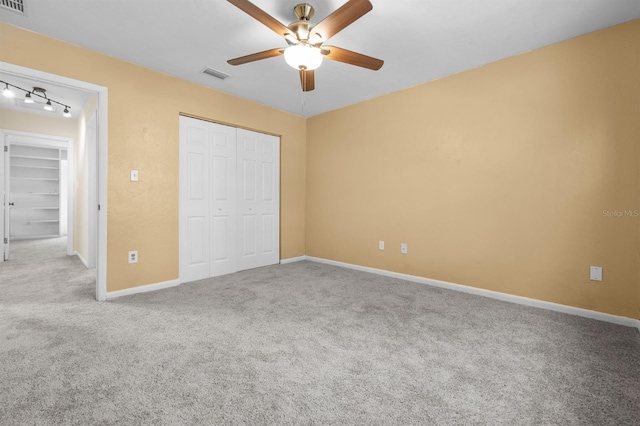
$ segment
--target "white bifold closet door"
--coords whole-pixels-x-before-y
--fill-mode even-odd
[[[201,279],[272,264],[279,263],[279,138],[254,132],[180,116],[180,278],[183,282]]]
[[[237,150],[238,160],[237,164],[238,204],[239,221],[238,226],[239,247],[238,254],[238,269],[242,270],[279,263],[279,138],[272,136],[242,129],[237,129]]]

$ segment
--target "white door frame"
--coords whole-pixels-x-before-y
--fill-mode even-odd
[[[29,132],[16,131],[9,129],[0,129],[0,137],[4,145],[21,145],[60,148],[67,150],[67,158],[73,158],[74,148],[74,140],[70,138],[61,137],[53,135],[47,135]],[[74,255],[73,246],[73,207],[74,199],[73,182],[69,178],[67,186],[67,255]],[[73,176],[74,166],[73,161],[69,161],[69,175]],[[4,182],[5,188],[8,182]]]
[[[92,206],[97,222],[97,228],[95,232],[97,236],[97,260],[96,283],[96,300],[105,301],[107,297],[107,165],[108,139],[108,91],[106,87],[58,75],[48,73],[0,61],[0,72],[51,83],[96,93],[98,97],[97,125],[98,129],[97,146],[98,167],[96,172],[90,168],[90,172],[96,173],[97,191],[97,205]]]
[[[5,138],[3,136],[0,140],[2,147],[0,147],[0,189],[3,195],[2,204],[0,210],[0,226],[3,231],[0,237],[3,238],[9,238],[5,235],[9,233],[9,216],[8,212],[9,208],[8,201],[8,195],[6,190],[8,185],[5,185],[5,180],[8,184],[9,166],[9,156],[4,153]],[[0,252],[0,262],[3,262],[9,254],[8,252],[9,246],[2,240],[0,240],[2,244],[2,249]]]
[[[97,174],[91,171],[98,167],[97,160],[97,149],[96,145],[97,139],[97,112],[92,114],[85,127],[85,133],[86,155],[85,159],[87,167],[87,175],[86,198],[88,206],[96,206],[99,204],[97,200]],[[87,266],[90,268],[96,268],[97,237],[96,232],[87,232]],[[96,230],[97,210],[88,215],[87,225],[89,230]],[[87,133],[92,130],[92,135]]]

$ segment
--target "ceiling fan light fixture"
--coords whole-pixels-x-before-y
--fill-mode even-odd
[[[323,58],[320,49],[316,47],[303,43],[296,44],[298,45],[288,47],[284,52],[285,61],[292,67],[298,70],[315,70],[321,65]]]

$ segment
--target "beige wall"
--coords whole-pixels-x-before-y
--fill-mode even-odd
[[[254,103],[50,38],[0,23],[0,60],[108,87],[108,247],[107,288],[112,291],[178,278],[178,116],[182,113],[281,135],[281,259],[304,255],[306,121],[302,118]],[[139,264],[127,264],[128,250],[139,250]],[[141,180],[137,183],[129,181],[129,169],[139,169]]]
[[[68,119],[68,118],[49,117],[12,110],[2,109],[0,112],[0,128],[28,132],[57,136],[77,140],[77,120]]]
[[[462,284],[634,318],[640,317],[639,217],[603,217],[603,210],[640,210],[639,162],[640,110],[640,21],[634,21],[403,91],[308,119],[307,158],[306,255],[319,257]],[[604,282],[589,281],[589,265],[603,266]],[[400,255],[399,243],[408,243],[408,255]],[[387,242],[386,251],[378,251],[378,239]]]

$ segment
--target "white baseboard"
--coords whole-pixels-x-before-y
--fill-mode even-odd
[[[300,259],[352,269],[428,285],[477,295],[528,306],[574,315],[630,327],[637,327],[640,332],[640,320],[598,312],[590,310],[549,302],[478,288],[437,280],[431,279],[362,266],[320,258],[308,256],[304,256],[304,259]]]
[[[303,255],[303,256],[294,257],[292,258],[282,259],[280,260],[280,264],[286,264],[300,261],[307,260],[307,257]]]
[[[86,268],[89,268],[88,263],[79,252],[75,251],[74,252],[75,256],[77,256],[79,260],[83,263]]]
[[[152,291],[168,288],[180,285],[180,280],[178,279],[157,283],[134,287],[116,291],[108,292],[106,296],[107,300],[112,299],[119,297]]]

